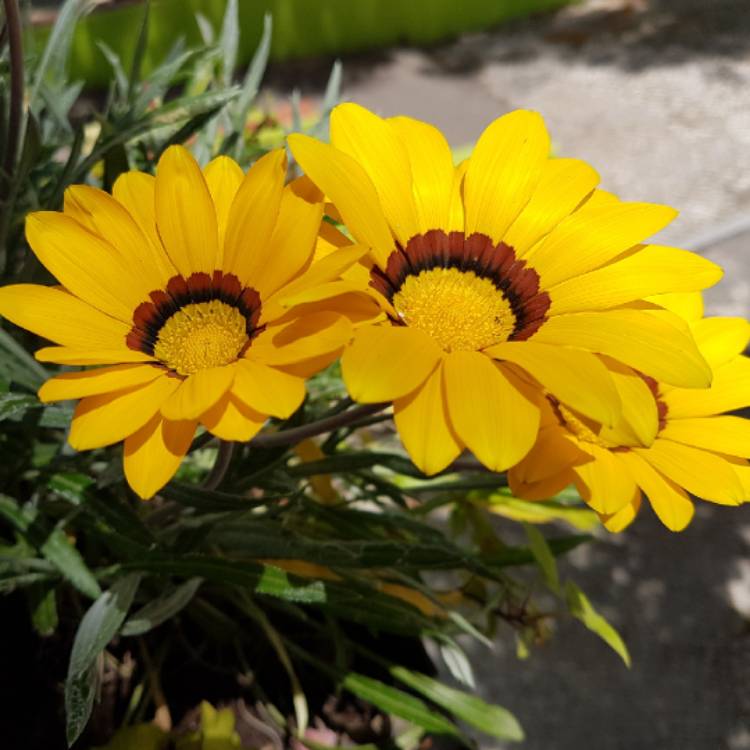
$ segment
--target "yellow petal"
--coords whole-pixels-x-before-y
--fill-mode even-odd
[[[556,314],[587,310],[602,310],[665,291],[683,292],[704,289],[718,282],[724,272],[720,267],[697,254],[675,248],[653,245],[647,245],[623,259],[590,272],[567,280],[549,289],[551,301],[550,314]]]
[[[660,437],[713,452],[742,457],[750,456],[750,420],[736,416],[715,416],[711,417],[684,418],[680,419],[668,419],[667,423],[660,433]]]
[[[413,463],[425,474],[431,475],[443,470],[460,455],[463,446],[449,421],[443,383],[442,367],[438,365],[423,384],[407,396],[394,402],[394,420],[399,436]]]
[[[183,146],[170,146],[160,158],[156,171],[155,200],[156,220],[158,231],[168,256],[179,272],[185,277],[197,272],[212,273],[219,261],[218,231],[216,214],[209,190],[200,168],[191,154]]]
[[[542,237],[548,233],[561,221],[570,214],[595,187],[599,180],[599,176],[595,170],[584,162],[576,159],[556,158],[545,161],[540,180],[529,201],[503,237],[503,241],[514,249],[516,256],[520,257]]]
[[[661,473],[691,493],[707,500],[722,504],[736,505],[744,499],[743,488],[730,463],[719,456],[687,445],[682,445],[659,437],[649,449],[634,449],[635,452]]]
[[[636,491],[636,485],[627,468],[618,460],[619,456],[595,444],[588,444],[585,449],[593,457],[592,461],[575,466],[573,470],[578,479],[577,484],[582,497],[597,512],[607,515],[614,514],[632,501]]]
[[[28,215],[26,222],[26,235],[30,245],[41,262],[71,293],[103,312],[126,323],[130,321],[134,310],[140,302],[146,299],[150,289],[148,284],[133,271],[132,264],[126,263],[116,250],[104,240],[90,232],[68,216],[55,212],[36,212]]]
[[[162,405],[178,387],[181,382],[176,378],[164,375],[147,384],[123,391],[87,397],[80,401],[74,412],[69,439],[70,445],[77,450],[85,450],[113,444],[138,431],[157,413]]]
[[[444,367],[446,393],[450,421],[459,437],[484,465],[495,471],[502,471],[516,463],[530,450],[537,434],[540,417],[539,408],[519,388],[517,382],[511,382],[511,374],[497,365],[488,357],[478,352],[453,352],[446,357]]]
[[[446,226],[446,231],[458,231],[463,232],[465,227],[465,217],[463,199],[463,187],[466,172],[468,168],[469,160],[465,159],[458,165],[454,169],[453,181],[452,186],[448,222]]]
[[[740,356],[717,368],[710,388],[701,390],[671,389],[663,395],[663,401],[668,405],[668,418],[698,417],[714,415],[750,406],[750,359]]]
[[[515,473],[515,467],[511,467],[508,472],[509,485],[514,496],[531,501],[546,500],[553,497],[575,482],[575,476],[569,469],[551,477],[534,482],[526,482],[518,478]]]
[[[269,326],[253,340],[245,355],[247,359],[273,366],[292,365],[317,358],[334,352],[338,353],[352,337],[352,325],[346,317],[330,312],[316,312],[295,318],[279,325]]]
[[[235,364],[197,371],[188,376],[168,399],[161,405],[161,412],[164,417],[170,420],[192,420],[196,419],[213,406],[231,387],[235,376]]]
[[[415,203],[412,191],[412,175],[407,148],[389,123],[359,105],[352,103],[345,103],[335,107],[330,116],[330,132],[332,145],[358,162],[369,177],[377,192],[387,220],[392,232],[399,240],[402,246],[406,246],[409,239],[419,232]]]
[[[497,119],[485,129],[478,141],[470,158],[464,182],[465,227],[467,235],[476,232],[487,235],[495,242],[500,241],[532,196],[539,182],[550,151],[550,141],[541,116],[536,112],[517,110]]]
[[[125,439],[124,446],[123,463],[126,480],[132,489],[143,499],[150,499],[173,477],[191,444],[196,427],[196,421],[167,421],[157,414],[139,430]]]
[[[292,190],[285,188],[282,195],[277,222],[267,246],[253,255],[252,261],[246,264],[243,271],[246,275],[245,281],[259,291],[263,299],[268,297],[297,275],[309,264],[314,252],[318,229],[322,219],[323,203],[312,204],[296,196]]]
[[[664,318],[647,311],[620,309],[611,311],[572,313],[552,317],[542,325],[534,337],[535,342],[568,345],[607,355],[663,382],[693,388],[705,388],[711,381],[711,371],[690,336]]]
[[[533,341],[506,342],[487,348],[484,353],[496,359],[513,362],[531,375],[550,393],[560,400],[584,414],[602,423],[612,425],[620,414],[621,408],[619,396],[608,370],[597,357],[585,351]]]
[[[716,317],[699,320],[693,323],[691,329],[697,345],[702,354],[711,367],[715,369],[730,361],[745,350],[750,340],[750,323],[743,318]]]
[[[280,418],[288,418],[298,409],[305,397],[305,386],[303,380],[273,368],[246,359],[238,361],[232,391],[234,395],[257,412]]]
[[[697,321],[703,317],[704,311],[703,298],[701,292],[678,292],[655,295],[647,298],[647,300],[665,308],[678,315],[685,320],[691,323]]]
[[[352,157],[333,147],[300,134],[293,134],[288,137],[289,147],[300,166],[334,203],[341,214],[347,227],[358,243],[370,248],[376,261],[384,268],[388,257],[394,248],[394,242],[374,185],[362,167]]]
[[[422,384],[436,367],[442,356],[442,351],[429,336],[417,329],[387,325],[363,327],[356,331],[352,342],[343,354],[341,362],[343,380],[351,397],[357,401],[365,403],[388,401],[405,396]]]
[[[114,319],[62,289],[31,284],[19,284],[0,287],[0,315],[20,326],[42,337],[64,346],[85,349],[107,348],[127,351],[125,341],[130,328],[127,323]]]
[[[616,513],[609,516],[602,516],[601,519],[606,529],[613,533],[618,533],[626,529],[636,518],[641,506],[642,500],[642,493],[638,489],[635,499],[621,509]]]
[[[676,215],[674,209],[662,205],[617,202],[604,204],[600,207],[576,212],[562,222],[524,256],[528,262],[540,275],[542,287],[546,289],[602,266],[633,246],[639,244],[672,221]]]
[[[92,370],[63,373],[45,382],[39,390],[38,395],[41,401],[48,402],[81,398],[130,388],[136,386],[145,384],[164,374],[164,369],[148,364],[124,364]]]
[[[270,252],[269,241],[278,218],[286,170],[286,155],[284,149],[276,149],[263,156],[251,167],[237,191],[229,213],[224,246],[223,266],[225,271],[233,273],[244,283],[258,281],[261,277],[263,268],[268,261]]]
[[[81,213],[85,215],[93,232],[106,240],[119,254],[124,262],[133,268],[150,289],[162,288],[175,272],[161,247],[155,249],[151,241],[143,232],[124,206],[106,192],[86,185],[73,185],[66,190],[66,200],[74,202]]]
[[[178,273],[175,266],[166,254],[157,230],[155,208],[155,194],[156,180],[152,175],[135,171],[129,171],[120,175],[114,183],[112,191],[113,197],[126,209],[148,241],[150,248],[150,256],[155,267],[159,269],[160,275],[167,280]]]
[[[453,189],[454,169],[450,147],[441,132],[432,125],[404,116],[387,119],[387,123],[395,132],[400,141],[405,145],[411,167],[413,194],[420,231],[425,232],[431,229],[444,228],[448,226]]]
[[[223,440],[247,442],[261,430],[268,416],[255,411],[234,396],[229,391],[206,412],[201,417],[201,423],[214,435]]]
[[[125,349],[84,349],[60,346],[61,347],[46,347],[38,350],[33,354],[38,361],[43,362],[74,366],[80,366],[154,362],[155,358],[142,352]]]
[[[223,260],[223,254],[224,240],[231,206],[244,177],[243,172],[239,165],[231,158],[222,155],[215,158],[204,167],[203,172],[215,209],[217,220],[218,231],[219,261],[216,267],[221,267]]]
[[[694,507],[687,495],[679,486],[659,473],[647,462],[633,451],[620,454],[619,459],[627,468],[636,481],[638,485],[648,497],[651,505],[659,518],[666,527],[673,531],[681,531],[688,525],[694,514]]]

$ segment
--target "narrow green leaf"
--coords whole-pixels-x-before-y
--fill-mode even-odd
[[[55,630],[58,624],[58,616],[55,589],[54,585],[37,584],[29,587],[27,591],[31,613],[32,624],[37,632],[43,637],[51,635]]]
[[[35,360],[8,332],[0,329],[0,374],[11,381],[35,390],[48,378],[49,374],[42,365]]]
[[[596,513],[580,505],[570,505],[555,500],[543,501],[528,501],[517,498],[500,491],[478,501],[491,512],[514,520],[532,523],[548,523],[554,521],[562,521],[581,531],[588,532],[598,527],[600,523]]]
[[[544,576],[545,581],[550,590],[556,594],[560,593],[560,581],[555,558],[546,540],[539,530],[530,524],[524,524],[524,530],[525,530],[531,551],[536,561]]]
[[[95,599],[101,595],[101,590],[97,581],[80,554],[61,529],[56,528],[50,534],[40,549],[45,558],[50,561],[71,584],[88,597]]]
[[[96,43],[112,69],[115,79],[119,96],[124,98],[127,94],[128,88],[128,80],[124,70],[120,56],[103,41],[99,40]]]
[[[189,603],[202,583],[202,579],[196,578],[189,580],[165,593],[157,599],[153,600],[136,612],[125,622],[120,631],[123,636],[135,636],[144,634],[173,617]]]
[[[236,65],[238,47],[239,45],[239,26],[238,5],[237,0],[228,0],[223,20],[221,34],[219,40],[219,46],[223,54],[222,78],[225,86],[231,85],[233,73]]]
[[[20,393],[10,392],[0,394],[0,421],[12,418],[21,415],[31,408],[40,408],[40,403],[36,397]]]
[[[448,686],[426,675],[412,671],[400,666],[390,667],[390,672],[393,677],[451,713],[463,721],[488,735],[501,739],[519,742],[524,739],[523,730],[514,716],[504,708],[493,704],[489,704],[477,697]]]
[[[596,611],[588,598],[578,586],[569,580],[565,587],[566,600],[571,614],[581,621],[586,627],[605,641],[622,659],[626,666],[630,667],[631,661],[627,647],[622,638],[612,625]]]
[[[84,615],[79,625],[74,639],[65,686],[66,722],[66,733],[69,746],[77,740],[89,719],[93,703],[96,675],[95,662],[97,657],[118,631],[124,620],[131,605],[140,581],[140,574],[131,574],[120,579],[94,602]]]
[[[259,42],[243,81],[241,93],[233,107],[233,122],[235,131],[243,132],[248,112],[259,90],[261,81],[266,68],[270,51],[273,25],[271,13],[266,13],[264,17],[263,31]]]
[[[342,686],[358,697],[371,703],[386,713],[398,716],[420,726],[427,731],[439,734],[460,735],[456,726],[447,718],[431,709],[420,699],[410,694],[372,678],[352,672],[345,676]]]
[[[151,0],[146,0],[143,4],[143,14],[139,30],[128,82],[127,96],[128,102],[133,103],[134,95],[141,78],[142,63],[148,46],[148,36],[151,5]]]

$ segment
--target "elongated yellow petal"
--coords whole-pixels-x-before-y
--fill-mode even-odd
[[[531,198],[541,178],[550,150],[550,141],[541,116],[535,112],[518,110],[498,118],[483,131],[470,158],[464,182],[465,225],[467,234],[477,232],[487,235],[495,242],[500,241]]]
[[[676,248],[653,245],[647,245],[625,258],[588,273],[567,280],[549,289],[551,301],[550,314],[613,308],[621,304],[666,291],[682,292],[704,289],[718,282],[724,273],[720,267],[697,254]]]
[[[201,423],[214,435],[223,440],[245,442],[249,440],[259,432],[267,420],[267,416],[252,409],[230,393],[225,394],[219,401],[201,416]]]
[[[443,383],[442,366],[437,366],[424,383],[409,395],[394,402],[394,420],[401,440],[411,459],[418,468],[426,474],[431,475],[443,470],[460,455],[463,445],[449,422],[448,412]]]
[[[572,346],[607,355],[663,382],[690,388],[705,388],[711,381],[711,371],[690,336],[678,327],[672,326],[667,319],[645,311],[622,309],[591,313],[573,313],[555,316],[546,321],[534,336],[535,342]]]
[[[38,394],[41,401],[46,402],[75,399],[127,389],[136,386],[145,384],[164,374],[164,369],[148,364],[124,364],[92,370],[64,373],[48,380],[40,388]]]
[[[421,331],[411,328],[386,325],[360,328],[355,334],[352,342],[343,354],[341,362],[343,380],[352,399],[365,403],[374,403],[391,400],[405,396],[421,385],[435,368],[442,357],[442,351],[432,339]]]
[[[82,399],[75,409],[68,440],[71,446],[77,450],[85,450],[113,444],[118,442],[141,429],[159,410],[162,405],[178,387],[180,383],[178,379],[164,375],[147,384],[123,391],[92,396]]]
[[[599,174],[585,162],[574,159],[556,158],[547,160],[544,164],[540,179],[529,201],[514,221],[503,238],[504,242],[513,248],[519,258],[540,239],[547,234],[575,209],[594,188],[599,181]]]
[[[87,230],[68,216],[54,212],[37,212],[29,215],[26,221],[26,235],[30,245],[41,262],[70,292],[104,313],[128,323],[136,306],[147,297],[150,287],[117,252],[110,244]]]
[[[636,518],[642,503],[642,494],[639,489],[634,500],[625,506],[616,513],[609,516],[601,516],[602,523],[609,532],[618,533],[626,529]]]
[[[465,216],[463,200],[463,186],[466,172],[468,168],[469,160],[465,159],[458,165],[454,169],[454,170],[448,221],[446,228],[449,231],[459,231],[463,232],[465,227]]]
[[[195,420],[214,405],[230,388],[234,380],[236,367],[232,365],[199,370],[188,376],[165,402],[161,406],[161,412],[164,417],[170,420]]]
[[[635,452],[661,473],[691,493],[713,502],[732,505],[739,504],[744,498],[743,488],[730,463],[715,454],[686,445],[679,444],[659,437],[649,449],[634,449]]]
[[[540,417],[538,406],[510,380],[510,374],[486,356],[478,352],[453,352],[446,357],[444,365],[445,387],[450,421],[458,436],[483,464],[494,471],[502,471],[516,463],[530,450],[537,434]]]
[[[216,267],[222,267],[224,241],[230,210],[236,194],[245,177],[242,170],[233,159],[223,155],[215,158],[204,167],[203,172],[214,206],[217,219],[218,233],[219,261]]]
[[[124,443],[123,465],[126,479],[131,488],[143,499],[150,499],[173,477],[191,444],[196,428],[196,421],[167,421],[157,414],[137,432],[127,437]]]
[[[234,395],[257,412],[280,418],[288,418],[298,409],[305,397],[304,380],[245,358],[237,363],[235,378],[231,391]]]
[[[368,175],[378,194],[380,202],[392,232],[405,247],[410,238],[419,232],[419,228],[412,186],[412,174],[408,150],[389,123],[359,105],[352,103],[346,103],[336,106],[330,115],[330,126],[331,142],[334,147],[354,158]]]
[[[693,323],[701,319],[704,314],[704,307],[702,294],[699,292],[677,292],[656,295],[648,297],[647,300],[673,312],[688,322]]]
[[[408,117],[394,117],[386,121],[406,148],[411,169],[413,194],[420,231],[425,232],[431,229],[448,227],[453,188],[454,170],[450,147],[441,132],[431,125]]]
[[[129,330],[129,324],[109,316],[60,288],[28,284],[19,284],[0,287],[0,315],[20,326],[40,336],[65,346],[84,349],[101,348],[126,350],[125,339]]]
[[[183,146],[171,146],[164,152],[157,166],[155,190],[155,208],[158,231],[169,258],[180,273],[185,277],[197,272],[212,273],[219,261],[218,228],[216,214],[209,190],[200,168],[191,154]]]
[[[286,170],[286,155],[284,149],[276,149],[263,156],[251,167],[237,191],[229,213],[224,245],[223,267],[226,272],[234,273],[244,283],[258,282],[262,277],[262,272],[268,261],[271,252],[269,242],[278,218]]]
[[[573,466],[591,461],[591,456],[584,451],[585,445],[581,444],[558,424],[541,428],[533,448],[528,455],[511,469],[516,481],[532,484],[549,479],[565,471]]]
[[[663,400],[667,405],[669,418],[676,418],[710,416],[747,407],[750,403],[750,359],[740,356],[717,368],[710,388],[703,390],[670,389],[663,396]]]
[[[66,200],[74,201],[81,213],[85,214],[93,232],[103,238],[116,250],[125,264],[132,267],[150,289],[162,288],[173,273],[169,273],[170,263],[165,253],[159,248],[157,253],[149,240],[124,206],[106,192],[86,185],[73,185],[66,190]]]
[[[587,444],[585,450],[593,456],[592,461],[576,465],[573,470],[578,479],[577,484],[583,498],[597,512],[607,515],[614,514],[632,501],[636,493],[636,485],[629,471],[611,451],[594,444]]]
[[[617,202],[573,213],[570,217],[564,220],[541,241],[529,250],[525,257],[530,265],[540,274],[542,287],[546,289],[600,267],[635,245],[639,244],[672,221],[676,215],[674,209],[660,205]]]
[[[84,349],[60,346],[58,347],[45,347],[36,351],[34,355],[38,361],[43,362],[74,366],[102,365],[131,363],[143,363],[154,362],[155,358],[142,352],[126,349]]]
[[[750,456],[750,420],[736,416],[714,416],[677,419],[669,419],[660,433],[660,437],[710,451],[741,457]]]
[[[357,242],[371,249],[374,258],[384,269],[388,257],[394,249],[394,242],[374,185],[364,170],[354,158],[329,145],[323,144],[307,136],[294,134],[288,137],[289,146],[295,158],[305,172],[335,204],[348,228]]]
[[[540,382],[549,393],[587,416],[605,424],[613,425],[621,410],[620,398],[607,369],[597,357],[585,351],[533,341],[519,342],[505,342],[488,348],[484,353],[498,359],[512,362],[519,366]]]
[[[338,353],[352,337],[352,326],[348,319],[343,316],[329,312],[316,312],[294,318],[281,324],[267,327],[251,344],[246,353],[246,358],[262,364],[276,366],[293,365],[334,353]]]
[[[658,517],[667,528],[673,531],[681,531],[689,524],[694,514],[694,507],[687,495],[679,486],[656,471],[651,465],[635,452],[624,452],[617,457],[627,468],[639,486],[647,496]]]
[[[701,353],[712,368],[715,369],[730,361],[745,350],[750,340],[750,322],[743,318],[719,317],[698,320],[691,326],[691,330]]]

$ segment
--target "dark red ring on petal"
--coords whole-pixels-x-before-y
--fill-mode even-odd
[[[436,268],[453,268],[463,271],[471,271],[480,277],[489,279],[508,301],[514,314],[516,323],[509,340],[525,340],[531,337],[545,321],[550,305],[549,295],[539,289],[539,274],[533,269],[527,267],[525,261],[516,258],[513,248],[503,242],[495,244],[487,235],[476,233],[467,236],[459,231],[447,233],[442,230],[431,230],[411,238],[405,248],[396,242],[396,248],[388,258],[385,271],[373,265],[370,276],[370,286],[391,301],[407,277]]]
[[[258,326],[261,310],[261,302],[259,293],[251,287],[243,287],[235,275],[216,270],[212,275],[205,273],[195,273],[186,278],[178,274],[169,280],[165,289],[154,290],[149,295],[150,301],[141,303],[133,312],[133,325],[126,338],[126,344],[131,349],[153,355],[159,332],[167,320],[186,305],[218,300],[236,308],[245,317],[248,340],[254,338],[263,328]]]

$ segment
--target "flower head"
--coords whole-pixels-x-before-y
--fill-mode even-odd
[[[349,320],[308,303],[302,308],[288,307],[286,296],[310,291],[337,278],[340,271],[362,254],[356,249],[342,250],[337,262],[312,263],[322,212],[321,202],[306,199],[295,182],[285,186],[286,162],[283,149],[271,152],[256,162],[246,175],[232,159],[219,156],[202,171],[188,151],[177,146],[169,148],[159,161],[156,176],[131,171],[117,178],[112,194],[80,185],[66,191],[64,212],[40,212],[29,215],[26,227],[28,241],[39,260],[61,282],[59,287],[19,284],[0,289],[0,314],[58,345],[37,351],[40,361],[71,365],[99,365],[103,367],[61,374],[44,383],[39,393],[41,400],[81,399],[74,412],[69,438],[74,449],[91,449],[124,441],[124,470],[129,483],[141,497],[150,497],[171,478],[188,448],[199,424],[225,440],[249,440],[270,416],[287,418],[299,407],[305,395],[304,378],[333,361],[351,334]]]
[[[711,372],[686,331],[669,311],[645,309],[636,302],[650,294],[701,289],[718,281],[722,272],[713,263],[680,249],[640,243],[672,221],[676,211],[665,206],[623,202],[596,187],[599,175],[581,160],[549,158],[550,142],[540,115],[520,110],[499,118],[484,131],[469,159],[455,168],[445,138],[431,125],[404,117],[382,119],[355,104],[337,106],[331,117],[331,146],[297,134],[288,139],[295,158],[334,205],[356,241],[372,250],[368,292],[378,301],[386,317],[376,325],[360,327],[342,358],[342,374],[353,399],[363,402],[392,401],[399,435],[415,463],[428,474],[444,469],[466,446],[491,469],[504,470],[520,460],[535,442],[545,393],[555,394],[585,416],[612,425],[623,409],[616,384],[597,354],[605,354],[666,383],[686,387],[705,387]]]
[[[632,522],[640,508],[644,493],[663,524],[674,531],[686,528],[695,511],[688,493],[715,503],[734,505],[750,498],[750,467],[745,459],[750,457],[750,419],[724,413],[750,406],[750,359],[741,355],[750,340],[750,323],[740,318],[702,318],[699,295],[677,295],[654,299],[685,316],[700,350],[713,370],[713,381],[709,389],[685,389],[661,383],[612,362],[607,362],[628,406],[612,429],[591,421],[556,399],[547,397],[539,439],[528,455],[509,472],[510,486],[517,495],[531,500],[552,496],[569,484],[575,484],[582,497],[599,513],[610,531],[619,531]]]

